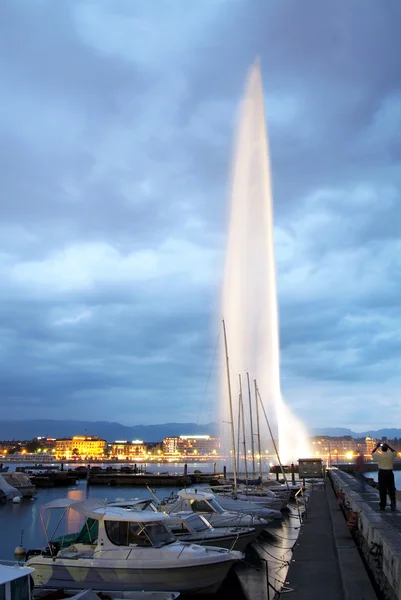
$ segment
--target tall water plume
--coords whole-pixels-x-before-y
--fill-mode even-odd
[[[256,62],[250,72],[240,111],[233,162],[228,241],[224,279],[222,313],[227,329],[228,349],[234,407],[238,401],[237,385],[238,375],[248,372],[252,380],[256,379],[262,401],[275,437],[279,442],[280,459],[285,464],[309,453],[306,430],[283,402],[280,384],[280,361],[278,315],[273,230],[273,209],[270,164],[264,108],[264,100],[260,67]],[[230,420],[228,409],[227,378],[224,372],[221,383],[221,422],[227,424]],[[260,413],[262,454],[272,447],[262,409]],[[247,448],[251,449],[249,420],[247,420]],[[222,437],[228,439],[227,425],[222,425]],[[255,412],[255,396],[251,404]],[[247,392],[243,399],[247,403]]]

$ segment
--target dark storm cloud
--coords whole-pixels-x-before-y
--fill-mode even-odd
[[[258,54],[263,70],[273,172],[284,391],[290,404],[312,425],[329,420],[340,425],[357,423],[353,410],[335,411],[336,406],[363,402],[373,418],[396,397],[401,336],[399,326],[401,145],[398,136],[401,126],[401,7],[395,0],[380,6],[373,0],[328,4],[315,0],[274,2],[235,0],[151,3],[142,1],[66,2],[7,0],[0,5],[1,132],[0,275],[1,386],[3,402],[13,402],[13,415],[62,417],[79,410],[89,419],[94,406],[99,418],[146,422],[197,419],[217,418],[214,408],[220,362],[215,356],[227,193],[235,119],[247,69]],[[337,416],[315,410],[323,398]]]

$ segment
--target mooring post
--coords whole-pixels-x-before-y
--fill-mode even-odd
[[[62,461],[61,463],[61,471],[65,470],[64,469],[64,465]]]
[[[225,464],[223,467],[223,474],[225,480],[227,476],[226,468]]]
[[[213,474],[216,475],[217,471],[217,463],[215,462],[213,466]]]
[[[279,482],[279,472],[277,468],[276,473],[276,481]]]
[[[188,466],[186,463],[184,466],[184,476],[187,476],[188,472]]]
[[[295,484],[295,468],[294,463],[291,463],[291,472],[292,484]]]

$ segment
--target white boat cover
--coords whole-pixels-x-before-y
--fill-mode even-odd
[[[165,521],[169,519],[169,515],[162,513],[156,513],[152,511],[137,511],[115,506],[109,506],[104,502],[98,499],[90,499],[83,501],[79,501],[68,498],[62,498],[51,502],[43,506],[44,510],[59,509],[71,509],[88,518],[89,517],[98,520],[106,520],[125,521],[147,523],[159,521]]]
[[[0,564],[0,585],[4,585],[3,584],[28,575],[34,572],[34,569],[16,564],[14,565],[4,565]]]
[[[7,500],[11,500],[15,497],[22,497],[22,494],[14,487],[13,487],[7,483],[2,475],[0,473],[0,489],[5,495]]]

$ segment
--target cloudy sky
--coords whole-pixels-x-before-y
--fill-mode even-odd
[[[401,134],[401,6],[398,1],[246,0],[2,0],[0,7],[0,191],[0,381],[2,414],[15,419],[30,417],[104,419],[135,425],[179,421],[205,422],[217,418],[217,378],[222,365],[216,354],[219,336],[219,306],[226,235],[228,185],[236,116],[248,69],[257,54],[262,64],[273,169],[283,391],[290,407],[310,426],[339,425],[359,429],[401,425],[401,285]]]

